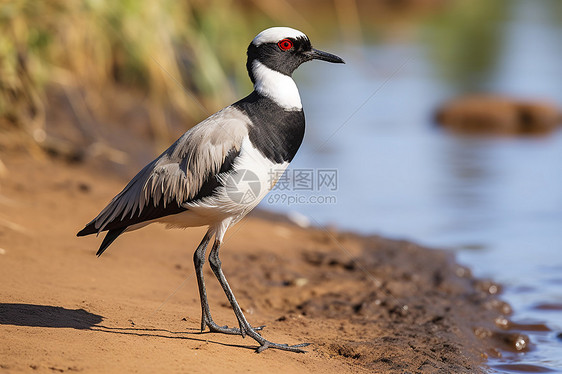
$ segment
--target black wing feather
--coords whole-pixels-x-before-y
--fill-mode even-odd
[[[104,239],[99,249],[96,254],[98,257],[112,244],[114,240],[126,230],[126,227],[124,227],[117,229],[109,230]]]
[[[97,253],[99,257],[114,240],[126,230],[130,226],[186,211],[187,209],[174,202],[167,204],[164,203],[164,197],[163,195],[157,203],[150,197],[143,208],[138,207],[135,211],[133,215],[129,215],[121,219],[121,216],[107,224],[102,231],[108,231]],[[197,195],[187,202],[193,202],[214,194],[217,188],[222,185],[219,180],[218,175],[232,170],[235,159],[240,155],[240,150],[232,149],[227,155],[218,173],[207,176]],[[95,228],[95,220],[85,226],[85,228],[78,232],[76,236],[84,236],[99,233],[99,229]]]
[[[163,197],[156,205],[152,199],[148,199],[148,204],[140,212],[138,207],[132,217],[126,217],[122,219],[117,219],[107,224],[102,231],[115,230],[123,228],[124,229],[130,226],[140,223],[152,220],[166,216],[183,212],[183,211],[188,210],[174,203],[165,205],[163,202]],[[91,221],[84,229],[77,233],[77,236],[82,236],[94,234],[97,234],[99,230],[95,226],[95,221]]]

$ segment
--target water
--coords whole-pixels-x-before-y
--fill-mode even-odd
[[[318,63],[305,65],[296,74],[307,115],[308,127],[304,145],[291,166],[292,170],[322,169],[337,170],[337,187],[334,191],[313,181],[312,191],[282,191],[287,195],[336,197],[337,202],[287,204],[264,201],[260,207],[278,211],[303,213],[312,223],[412,240],[423,244],[457,251],[459,262],[469,265],[477,276],[491,278],[504,285],[503,298],[513,306],[515,312],[511,319],[516,322],[546,324],[551,331],[527,331],[534,343],[530,352],[506,355],[489,363],[494,371],[507,372],[547,369],[562,372],[562,320],[562,131],[546,137],[524,138],[484,138],[455,136],[436,128],[432,119],[432,110],[446,98],[471,90],[498,92],[518,97],[546,98],[562,107],[562,27],[553,12],[556,1],[500,1],[504,6],[480,26],[489,32],[483,39],[468,41],[462,38],[464,32],[452,30],[450,34],[462,36],[454,44],[432,38],[441,26],[428,26],[426,36],[399,42],[389,41],[374,45],[331,49],[346,58],[346,66]],[[458,45],[464,42],[474,59],[473,63],[455,61],[453,52],[442,51],[442,45]],[[465,19],[452,22],[462,26]],[[478,55],[480,46],[487,50]]]

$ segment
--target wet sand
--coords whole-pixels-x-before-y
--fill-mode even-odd
[[[423,248],[411,243],[322,229],[304,229],[289,223],[250,216],[228,232],[221,254],[224,271],[247,317],[254,326],[266,325],[262,335],[275,342],[292,344],[310,342],[306,355],[272,350],[256,354],[254,340],[199,331],[200,309],[191,256],[205,229],[167,230],[158,224],[121,236],[100,259],[94,256],[102,238],[76,238],[76,234],[127,182],[85,165],[47,159],[40,161],[11,152],[0,156],[8,170],[0,182],[0,369],[9,372],[253,372],[291,373],[392,372],[430,373],[441,372],[471,373],[483,371],[487,357],[500,355],[503,349],[526,348],[528,342],[523,335],[500,328],[511,309],[497,298],[499,286],[489,281],[474,279],[466,268],[458,265],[450,253]],[[213,316],[218,323],[233,326],[236,321],[226,299],[210,270],[206,268],[207,285]]]

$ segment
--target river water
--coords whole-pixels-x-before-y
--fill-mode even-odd
[[[420,32],[420,36],[352,45],[339,43],[325,49],[337,53],[346,60],[347,65],[335,65],[318,62],[303,65],[296,74],[307,117],[307,132],[304,143],[289,171],[293,188],[273,191],[261,204],[261,208],[304,216],[310,223],[410,240],[426,245],[456,251],[458,260],[472,269],[477,276],[494,279],[504,287],[501,297],[513,306],[512,320],[519,323],[545,325],[549,331],[526,331],[532,342],[531,351],[523,353],[510,353],[489,362],[492,371],[505,372],[562,371],[562,131],[543,137],[465,137],[451,134],[436,127],[432,115],[434,109],[444,100],[469,91],[504,93],[514,97],[548,99],[562,107],[562,14],[552,14],[557,7],[556,1],[512,1],[493,17],[478,25],[489,33],[470,40],[471,33],[460,27],[479,20],[454,20],[461,30],[449,30],[437,21]],[[469,61],[459,60],[459,54]]]

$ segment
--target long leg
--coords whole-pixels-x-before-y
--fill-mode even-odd
[[[258,333],[247,321],[222,271],[221,261],[220,261],[219,256],[220,240],[216,239],[209,255],[209,259],[210,265],[214,273],[222,287],[232,307],[240,325],[240,332],[243,337],[247,335],[251,337],[261,345],[257,350],[258,353],[263,351],[268,348],[273,348],[295,352],[303,353],[304,352],[301,348],[310,344],[306,343],[290,346],[286,344],[280,344],[269,342]]]
[[[208,231],[194,253],[194,257],[193,257],[197,281],[198,285],[201,304],[202,311],[201,326],[201,332],[205,329],[208,320],[211,320],[210,310],[207,297],[203,273],[203,267],[205,260],[205,253],[212,234]]]
[[[203,266],[205,262],[205,252],[212,235],[211,231],[208,231],[194,253],[194,262],[196,275],[199,291],[202,311],[201,326],[201,331],[203,331],[207,325],[211,331],[219,332],[229,334],[242,335],[241,330],[237,328],[229,328],[226,326],[220,326],[215,323],[212,318],[208,301],[204,279],[203,270]],[[263,328],[261,327],[257,329]]]

